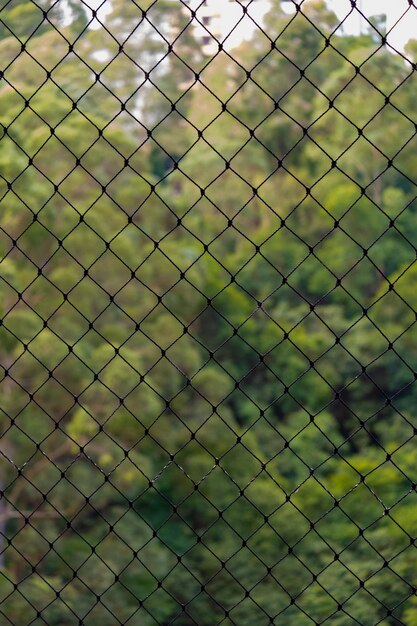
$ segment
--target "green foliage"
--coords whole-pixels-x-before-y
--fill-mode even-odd
[[[323,45],[337,20],[322,2],[310,2],[292,19],[275,6],[265,21],[269,33],[280,35],[275,49],[260,31],[229,55],[221,52],[207,63],[188,18],[171,3],[112,1],[103,21],[113,36],[87,26],[89,17],[78,2],[68,1],[61,13],[55,4],[13,0],[1,8],[0,48],[7,67],[0,91],[2,131],[0,154],[2,206],[0,222],[1,487],[5,494],[0,503],[1,549],[0,605],[6,623],[41,626],[188,625],[265,626],[271,623],[305,626],[326,621],[336,626],[417,624],[415,598],[407,599],[416,584],[416,429],[417,302],[415,170],[414,81],[402,59],[380,47],[374,35],[332,36],[333,47]],[[351,66],[368,58],[362,77]],[[153,80],[140,88],[146,71]],[[165,55],[170,42],[176,54]],[[52,22],[43,21],[42,6]]]

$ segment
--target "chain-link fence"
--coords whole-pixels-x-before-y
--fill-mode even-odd
[[[417,14],[412,0],[380,3],[339,0],[188,0],[0,0],[1,115],[0,168],[0,490],[0,624],[18,626],[208,626],[417,625],[417,360],[416,41],[412,40]]]

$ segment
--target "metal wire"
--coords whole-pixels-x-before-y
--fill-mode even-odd
[[[392,43],[396,26],[416,17],[412,0],[390,30],[353,0],[338,19],[324,3],[300,0],[289,14],[274,0],[267,18],[260,20],[257,0],[232,0],[233,22],[218,21],[219,3],[178,0],[80,2],[7,0],[0,4],[1,83],[0,350],[1,355],[0,600],[1,623],[17,626],[128,626],[381,625],[416,624],[416,494],[415,339],[416,179],[412,163],[417,130],[413,94],[416,66],[411,53]],[[350,18],[360,16],[362,33],[345,34]]]

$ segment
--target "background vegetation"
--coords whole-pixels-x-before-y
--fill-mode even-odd
[[[303,11],[290,19],[275,2],[262,30],[229,54],[205,55],[178,3],[110,0],[100,28],[93,28],[81,2],[1,2],[0,51],[3,67],[0,95],[2,134],[0,145],[0,263],[1,441],[0,445],[1,623],[23,626],[157,626],[223,626],[398,625],[417,626],[417,506],[416,321],[417,299],[415,168],[416,140],[414,47],[408,46],[408,60],[383,45],[375,29],[358,37],[331,35],[338,22],[322,1],[304,2]]]

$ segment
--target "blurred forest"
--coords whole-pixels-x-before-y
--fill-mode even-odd
[[[110,0],[98,28],[85,4],[76,0],[1,1],[0,283],[1,423],[0,460],[0,623],[18,626],[210,626],[417,625],[417,437],[417,314],[416,91],[415,44],[409,43],[405,57],[389,48],[373,28],[358,36],[341,35],[336,18],[323,1],[307,0],[293,17],[286,14],[276,0],[261,29],[234,50],[205,55],[195,34],[190,12],[169,0]]]

